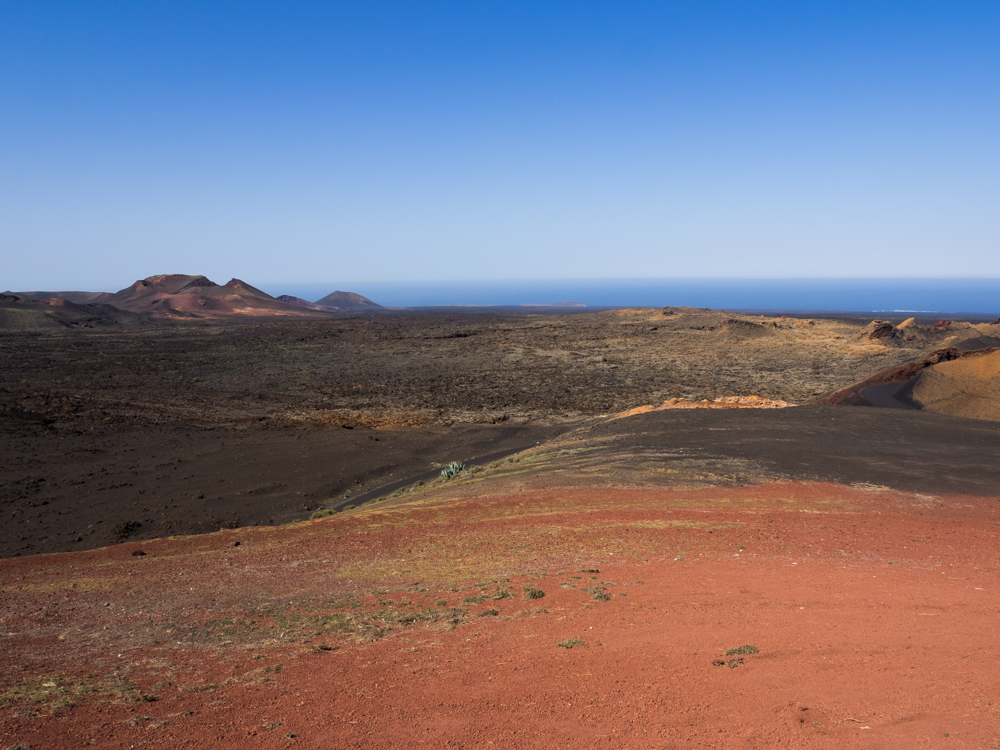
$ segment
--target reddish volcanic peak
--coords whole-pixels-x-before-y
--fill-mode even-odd
[[[256,288],[237,278],[233,278],[222,287],[227,290],[231,294],[239,294],[253,296],[261,299],[274,300],[275,298],[259,289]]]
[[[138,281],[112,296],[107,303],[122,309],[159,315],[187,317],[226,317],[234,315],[306,315],[306,311],[286,305],[264,292],[239,279],[233,278],[224,285],[219,285],[202,275],[165,274],[152,276]]]
[[[146,288],[151,288],[164,293],[176,294],[192,288],[203,288],[219,286],[203,275],[163,274],[148,277],[133,284],[131,288],[139,287]]]

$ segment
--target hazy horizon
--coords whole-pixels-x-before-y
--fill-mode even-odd
[[[565,279],[384,282],[380,281],[332,282],[268,282],[252,278],[241,279],[273,296],[288,295],[314,301],[334,291],[356,292],[386,307],[505,306],[567,302],[583,303],[589,307],[647,307],[680,306],[738,310],[762,310],[816,312],[861,312],[884,313],[1000,315],[1000,278],[754,278]],[[117,292],[128,284],[113,288],[15,289],[10,291],[66,291]],[[221,285],[229,281],[229,277],[208,278]]]

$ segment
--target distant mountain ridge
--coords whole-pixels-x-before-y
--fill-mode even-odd
[[[101,292],[7,292],[22,301],[51,304],[57,300],[79,305],[96,305],[152,317],[189,318],[217,318],[267,316],[308,317],[326,313],[374,311],[383,307],[356,293],[336,291],[313,303],[287,294],[277,298],[235,277],[222,286],[202,275],[162,274],[138,280],[128,287],[115,293]]]
[[[219,285],[202,275],[163,274],[139,280],[108,298],[106,303],[122,309],[134,312],[175,317],[215,317],[237,315],[296,315],[309,314],[304,311],[284,304],[273,297],[239,279],[233,278],[224,285]]]
[[[104,303],[114,295],[109,292],[60,291],[56,292],[30,291],[28,292],[18,292],[14,293],[8,292],[4,294],[14,294],[22,299],[36,301],[48,299],[61,299],[78,304],[97,304]]]

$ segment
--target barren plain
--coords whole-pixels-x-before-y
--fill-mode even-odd
[[[2,553],[0,744],[9,747],[663,747],[992,747],[1000,741],[994,662],[1000,568],[997,564],[1000,423],[926,411],[825,405],[820,398],[935,352],[980,350],[1000,343],[998,325],[747,316],[703,310],[667,309],[588,313],[442,312],[198,324],[154,323],[0,332]],[[431,477],[453,459],[468,466],[451,480]],[[943,369],[954,392],[957,374],[983,366]]]

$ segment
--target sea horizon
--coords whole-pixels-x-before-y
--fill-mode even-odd
[[[561,303],[578,303],[590,308],[655,307],[689,307],[761,312],[770,311],[826,314],[841,313],[867,313],[927,315],[939,314],[988,316],[1000,314],[1000,278],[912,278],[844,279],[786,278],[778,279],[656,279],[510,280],[450,282],[295,282],[255,284],[270,294],[296,296],[313,302],[334,291],[356,292],[385,307],[486,307],[549,306]]]

